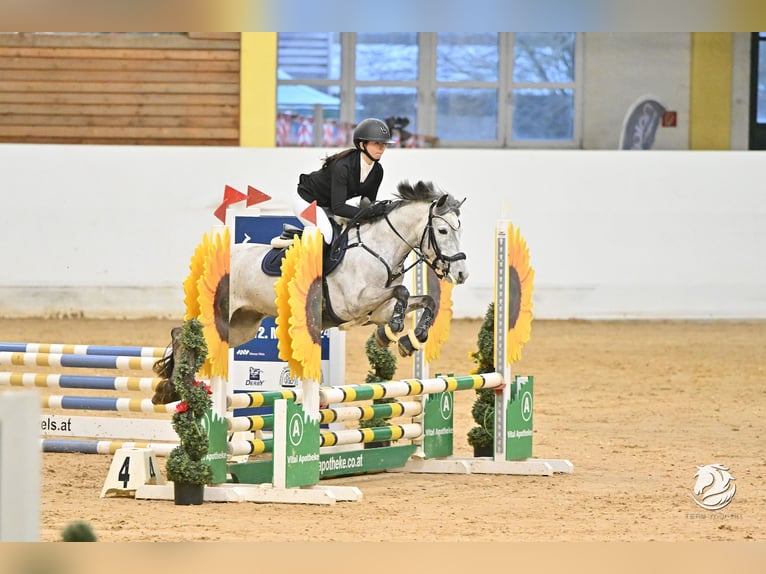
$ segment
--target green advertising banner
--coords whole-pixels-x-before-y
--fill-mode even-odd
[[[314,485],[318,483],[320,474],[319,469],[320,458],[319,454],[320,434],[319,420],[312,421],[307,418],[301,405],[296,404],[292,401],[287,401],[287,409],[286,422],[287,426],[286,449],[286,463],[285,488]]]
[[[227,421],[222,417],[212,411],[212,409],[208,409],[202,422],[203,426],[207,429],[207,434],[209,441],[208,453],[203,459],[211,468],[213,472],[213,484],[218,484],[225,483],[227,479]]]
[[[423,441],[423,450],[426,458],[434,458],[447,457],[453,455],[453,423],[454,409],[452,392],[444,392],[426,395],[423,419],[424,436]]]
[[[517,460],[526,459],[532,457],[533,413],[533,376],[515,376],[512,384],[510,401],[507,406],[506,419],[506,460]]]

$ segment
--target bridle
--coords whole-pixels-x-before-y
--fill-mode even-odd
[[[459,229],[461,224],[459,218],[457,228],[451,224],[441,215],[434,214],[434,210],[436,202],[432,202],[429,208],[429,216],[427,224],[420,241],[420,248],[415,254],[430,267],[440,280],[450,276],[449,271],[452,262],[466,259],[465,253],[459,252],[450,256],[444,254],[441,249],[436,239],[433,223],[434,219],[438,218],[455,231]],[[428,246],[432,247],[436,258],[430,261],[426,258],[423,249],[423,243],[426,239],[427,233]]]
[[[356,223],[355,227],[357,236],[357,242],[347,244],[347,249],[354,247],[362,247],[385,266],[388,277],[386,287],[389,287],[392,283],[418,264],[423,262],[431,268],[439,279],[451,277],[449,273],[450,267],[453,262],[466,259],[465,253],[459,252],[453,255],[445,255],[442,251],[436,238],[433,222],[437,218],[442,220],[451,228],[456,231],[461,226],[458,221],[458,227],[452,226],[443,216],[435,213],[435,208],[438,200],[434,200],[429,207],[428,220],[418,244],[414,246],[406,240],[389,219],[388,212],[384,217],[385,221],[397,237],[411,249],[399,263],[392,268],[386,260],[362,241],[360,231],[360,224]],[[405,261],[411,251],[415,256],[415,261],[405,267]],[[431,260],[426,253],[430,246],[436,256]]]

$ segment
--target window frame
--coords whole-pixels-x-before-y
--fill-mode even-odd
[[[514,82],[513,78],[515,33],[511,32],[498,32],[498,55],[499,65],[497,82],[470,81],[466,82],[444,82],[436,79],[438,32],[418,32],[418,79],[402,81],[357,81],[355,76],[356,54],[356,32],[340,33],[341,61],[340,79],[300,80],[278,80],[279,85],[300,84],[314,86],[338,86],[341,102],[339,118],[342,122],[355,124],[356,91],[357,87],[404,87],[415,88],[417,92],[417,134],[436,135],[437,121],[436,90],[443,87],[496,88],[498,92],[497,111],[497,137],[493,140],[439,140],[439,146],[445,148],[525,149],[531,148],[576,149],[582,147],[583,99],[583,37],[581,32],[575,33],[574,76],[572,82],[546,83]],[[572,140],[514,140],[512,136],[513,130],[513,90],[526,88],[555,89],[571,89],[573,93],[573,113]]]
[[[760,54],[760,47],[762,42],[766,44],[766,36],[761,37],[761,32],[751,32],[751,39],[750,68],[750,94],[748,144],[748,150],[762,150],[766,149],[766,123],[758,122],[757,116],[758,104],[758,93]]]

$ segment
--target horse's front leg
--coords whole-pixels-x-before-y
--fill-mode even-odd
[[[428,333],[434,321],[436,308],[436,304],[433,298],[429,294],[410,297],[408,306],[404,314],[421,309],[422,312],[414,329],[409,331],[406,336],[401,336],[398,340],[398,346],[399,352],[402,357],[407,357],[412,355],[415,351],[423,348],[428,337]]]
[[[407,312],[409,299],[410,295],[408,289],[402,285],[398,285],[392,289],[390,299],[394,300],[393,309],[387,322],[383,323],[384,319],[379,321],[375,321],[375,315],[385,310],[380,308],[376,309],[372,317],[373,322],[380,323],[376,331],[376,342],[380,347],[384,347],[399,339],[401,333],[404,329],[405,316]]]

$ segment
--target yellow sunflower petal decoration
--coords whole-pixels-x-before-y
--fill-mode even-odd
[[[203,331],[208,349],[208,359],[210,363],[210,376],[219,376],[226,379],[228,374],[229,347],[228,342],[229,320],[230,239],[229,227],[224,227],[220,233],[213,233],[210,240],[208,252],[204,262],[204,269],[197,282],[198,297],[200,312],[199,319],[203,326]]]
[[[184,319],[186,321],[198,318],[200,314],[200,308],[198,299],[199,293],[197,289],[197,283],[204,270],[204,265],[210,246],[210,240],[208,234],[204,234],[202,240],[195,249],[190,262],[190,272],[183,284],[185,296],[184,300],[186,311]]]
[[[427,293],[433,297],[437,305],[433,324],[429,331],[428,338],[425,345],[425,361],[430,362],[439,357],[442,345],[449,338],[452,315],[452,290],[454,285],[450,282],[446,280],[440,280],[432,269],[428,266],[427,275]]]
[[[533,316],[532,307],[532,296],[535,271],[530,265],[530,258],[527,245],[518,228],[514,229],[513,223],[509,223],[507,232],[508,244],[508,327],[506,353],[508,362],[512,363],[521,359],[521,351],[524,344],[530,339]]]
[[[299,239],[295,238],[291,246],[287,250],[281,265],[281,274],[275,285],[275,291],[276,297],[275,302],[278,312],[275,319],[277,340],[278,356],[281,360],[287,362],[292,376],[297,376],[300,371],[300,364],[293,358],[289,319],[291,313],[289,300],[290,296],[288,286],[295,276],[296,267],[302,258],[302,246]]]
[[[290,311],[289,328],[293,356],[303,369],[299,374],[300,378],[319,381],[321,377],[321,318],[322,296],[322,256],[323,242],[321,234],[316,230],[305,229],[301,239],[302,257],[296,268],[294,277],[288,286]]]
[[[184,321],[192,319],[199,319],[201,312],[200,308],[198,284],[204,272],[205,262],[209,255],[211,243],[211,238],[209,234],[205,233],[193,254],[190,263],[190,273],[183,282],[184,294],[184,301],[186,310]],[[206,378],[210,378],[210,371],[211,365],[209,353],[199,371],[200,376]]]

